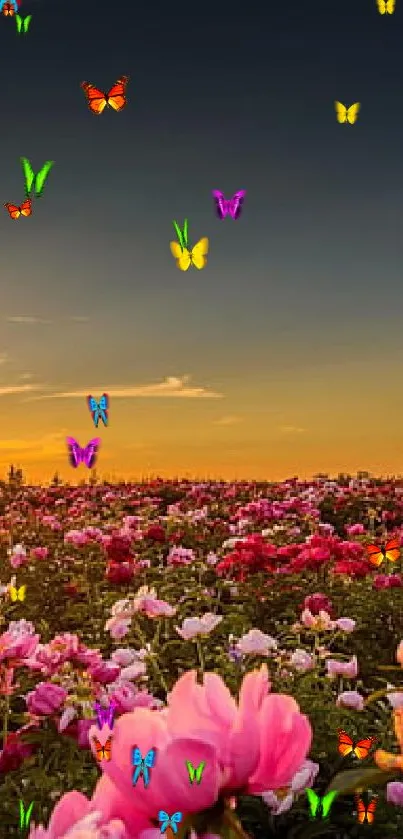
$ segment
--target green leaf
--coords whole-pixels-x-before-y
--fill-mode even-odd
[[[352,794],[358,789],[364,790],[378,786],[385,786],[391,780],[396,777],[396,773],[391,773],[383,772],[375,766],[371,766],[366,768],[358,767],[354,769],[341,772],[336,774],[331,781],[326,790],[327,793],[333,790],[337,790],[339,794]]]

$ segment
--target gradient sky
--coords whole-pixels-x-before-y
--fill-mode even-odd
[[[87,477],[83,466],[75,473],[66,460],[65,435],[75,436],[83,446],[95,433],[84,394],[111,394],[110,428],[100,430],[102,445],[98,466],[100,477],[136,479],[148,474],[270,479],[364,469],[377,473],[403,472],[401,370],[403,357],[402,316],[403,90],[403,0],[393,16],[379,16],[374,0],[281,3],[192,5],[161,0],[146,4],[115,0],[88,4],[58,0],[25,0],[20,12],[33,14],[29,35],[17,37],[14,21],[0,17],[2,79],[1,200],[18,203],[24,198],[19,156],[29,157],[36,171],[48,158],[56,162],[31,218],[11,222],[5,210],[1,219],[0,474],[12,463],[21,465],[29,481],[49,480],[56,471],[71,482]],[[173,220],[188,216],[191,242],[208,235],[211,249],[206,270],[179,272],[169,251]],[[84,79],[107,91],[120,74],[129,74],[128,107],[118,115],[109,109],[97,118],[88,111],[80,84]],[[248,190],[241,220],[217,220],[210,193],[216,187],[229,197],[238,189]],[[333,100],[363,104],[356,126],[338,125]]]

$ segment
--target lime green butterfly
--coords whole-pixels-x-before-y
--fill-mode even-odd
[[[334,800],[338,794],[338,791],[333,790],[331,791],[321,798],[313,789],[307,788],[305,790],[308,800],[311,818],[314,819],[322,817],[322,819],[326,819],[330,812]]]
[[[19,805],[20,815],[20,830],[24,830],[29,827],[32,811],[34,806],[34,802],[31,803],[26,811],[24,804],[20,799]]]
[[[203,773],[205,766],[205,761],[203,761],[195,768],[190,761],[186,760],[186,765],[188,772],[189,776],[189,780],[192,785],[195,780],[198,785],[201,783]]]
[[[17,27],[17,31],[20,35],[21,32],[26,33],[27,33],[32,17],[32,15],[28,15],[27,17],[23,18],[19,15],[17,14],[15,17]]]
[[[54,161],[47,161],[36,175],[28,159],[22,156],[21,160],[25,181],[25,190],[26,198],[30,198],[34,188],[35,192],[35,197],[39,198],[42,194],[47,177],[54,164]]]

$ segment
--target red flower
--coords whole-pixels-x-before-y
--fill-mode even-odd
[[[117,563],[130,561],[132,557],[131,550],[131,537],[115,533],[112,534],[109,542],[106,547],[106,552],[109,560]]]
[[[122,562],[108,561],[107,568],[105,576],[108,581],[114,584],[120,584],[132,580],[134,573],[133,563],[129,561]]]
[[[17,732],[8,735],[4,748],[0,753],[0,773],[6,774],[19,768],[25,759],[25,758],[30,757],[37,748],[34,744],[22,743]]]
[[[166,536],[165,531],[163,527],[157,524],[151,525],[145,533],[145,537],[153,541],[162,543],[166,541]]]
[[[374,588],[378,590],[392,588],[397,588],[403,586],[403,581],[401,575],[397,573],[388,575],[384,574],[378,574],[374,579],[373,584]]]
[[[304,598],[303,609],[309,609],[312,615],[316,616],[319,615],[320,611],[324,611],[331,615],[333,610],[332,604],[329,598],[325,595],[318,592],[308,596]]]

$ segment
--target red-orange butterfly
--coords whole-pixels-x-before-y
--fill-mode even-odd
[[[81,86],[87,97],[88,106],[93,113],[98,115],[101,114],[107,105],[116,111],[120,111],[127,105],[126,93],[126,89],[129,78],[128,76],[121,76],[107,94],[98,89],[93,85],[87,82],[82,82]]]
[[[367,757],[373,743],[377,741],[377,737],[371,737],[359,740],[358,739],[356,745],[344,729],[338,729],[338,752],[344,757],[352,754],[361,760]]]
[[[97,760],[100,761],[105,760],[109,761],[111,758],[111,751],[112,737],[107,738],[106,742],[102,745],[96,737],[93,737],[93,741],[95,745],[96,755]]]
[[[19,206],[9,203],[4,204],[4,205],[12,219],[18,219],[21,215],[27,217],[32,214],[32,204],[30,199],[28,199]]]
[[[373,797],[366,807],[361,797],[357,795],[355,798],[356,802],[357,812],[357,819],[358,823],[363,824],[366,820],[368,824],[373,824],[375,816],[375,812],[377,805],[377,797]]]
[[[381,565],[385,559],[391,562],[396,562],[399,558],[401,553],[400,548],[400,542],[398,538],[393,538],[386,542],[386,545],[381,545],[379,548],[377,545],[373,544],[368,545],[366,549],[370,563],[377,567]]]
[[[2,11],[4,16],[14,16],[15,14],[15,9],[12,3],[8,2],[6,2],[3,7]]]

